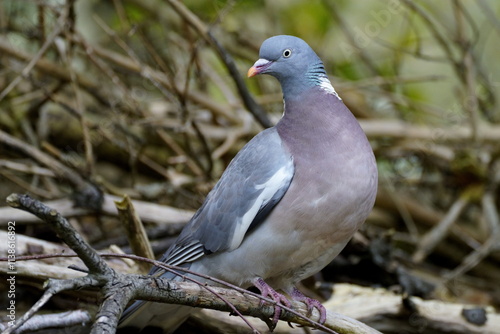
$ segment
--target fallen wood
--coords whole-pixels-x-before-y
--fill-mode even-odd
[[[189,211],[158,204],[135,200],[133,200],[134,207],[142,221],[160,224],[164,224],[186,222],[190,219],[194,212]],[[20,224],[27,223],[41,223],[42,221],[33,215],[26,212],[9,207],[0,207],[0,216],[6,218],[0,222],[0,226],[5,226],[9,220]],[[70,198],[65,198],[57,200],[44,202],[49,206],[60,212],[64,216],[69,218],[91,214],[91,210],[80,208],[76,208]],[[101,213],[112,216],[118,215],[114,201],[121,201],[122,197],[105,194]]]

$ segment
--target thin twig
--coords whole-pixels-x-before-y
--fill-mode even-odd
[[[457,219],[463,210],[470,200],[465,194],[465,193],[457,199],[450,208],[448,212],[442,220],[430,231],[423,236],[418,245],[418,247],[413,256],[413,260],[416,262],[420,262],[436,247],[438,243],[446,237],[448,231],[452,225]]]
[[[241,97],[245,105],[261,125],[266,128],[273,125],[268,118],[262,108],[258,105],[250,94],[231,56],[218,41],[207,26],[192,12],[181,2],[176,0],[168,0],[168,2],[177,13],[184,19],[208,42],[212,45],[225,65],[234,81]]]
[[[22,153],[51,169],[57,176],[70,183],[75,188],[74,199],[78,206],[87,207],[97,210],[101,207],[103,199],[100,189],[85,179],[76,172],[43,152],[34,147],[29,145],[22,141],[0,130],[0,142],[7,147]]]
[[[56,38],[63,30],[67,24],[66,20],[67,16],[62,14],[58,19],[55,25],[55,28],[47,38],[42,46],[35,55],[31,58],[29,62],[26,66],[16,78],[10,82],[8,86],[0,93],[0,101],[4,99],[12,90],[20,83],[22,79],[28,76],[37,63],[42,57],[47,50],[52,44]],[[67,13],[64,11],[65,15]]]
[[[498,211],[495,204],[494,196],[490,191],[484,194],[482,201],[482,206],[484,217],[491,229],[490,231],[490,237],[483,244],[480,248],[473,251],[465,258],[459,266],[445,275],[445,281],[449,281],[454,279],[475,267],[487,256],[500,245],[500,220]]]

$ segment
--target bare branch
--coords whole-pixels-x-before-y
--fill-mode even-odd
[[[83,207],[87,207],[95,210],[99,210],[102,204],[103,198],[101,190],[93,184],[86,180],[76,172],[34,147],[0,130],[0,143],[11,149],[24,153],[27,156],[51,169],[57,176],[71,184],[75,189],[74,198],[77,205]]]

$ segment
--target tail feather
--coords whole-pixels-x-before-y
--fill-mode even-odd
[[[127,333],[132,328],[139,332],[148,326],[162,328],[165,333],[172,333],[184,322],[195,309],[191,307],[178,305],[141,301],[135,301],[130,307],[126,309],[120,321],[119,328],[122,329],[127,328]]]
[[[138,300],[128,307],[123,313],[118,325],[119,331],[126,331],[126,333],[140,332],[147,327],[159,327],[163,329],[164,333],[172,333],[184,322],[195,309],[191,307],[187,306],[160,303]],[[160,276],[163,278],[175,281],[181,280],[181,278],[173,273],[169,272],[165,272]],[[185,266],[189,270],[190,264],[186,264]],[[156,270],[152,270],[150,274],[154,274]]]

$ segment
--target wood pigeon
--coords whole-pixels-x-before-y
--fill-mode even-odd
[[[289,305],[289,299],[303,301],[309,309],[316,308],[321,312],[321,322],[325,321],[326,311],[319,301],[304,296],[294,285],[300,281],[318,272],[336,257],[367,217],[374,204],[377,188],[378,173],[372,149],[358,122],[331,85],[322,62],[313,50],[301,39],[293,36],[281,35],[266,39],[260,49],[259,58],[248,72],[248,77],[266,73],[275,77],[281,85],[284,97],[284,115],[276,125],[259,133],[236,155],[202,205],[161,260],[168,264],[186,267],[193,271],[221,279],[244,288],[254,286],[267,296],[284,305]],[[137,301],[124,312],[120,326],[144,327],[148,325],[159,326],[171,332],[189,315],[190,307]],[[151,275],[174,278],[172,274],[153,267]],[[273,320],[278,321],[280,310],[277,306]]]

